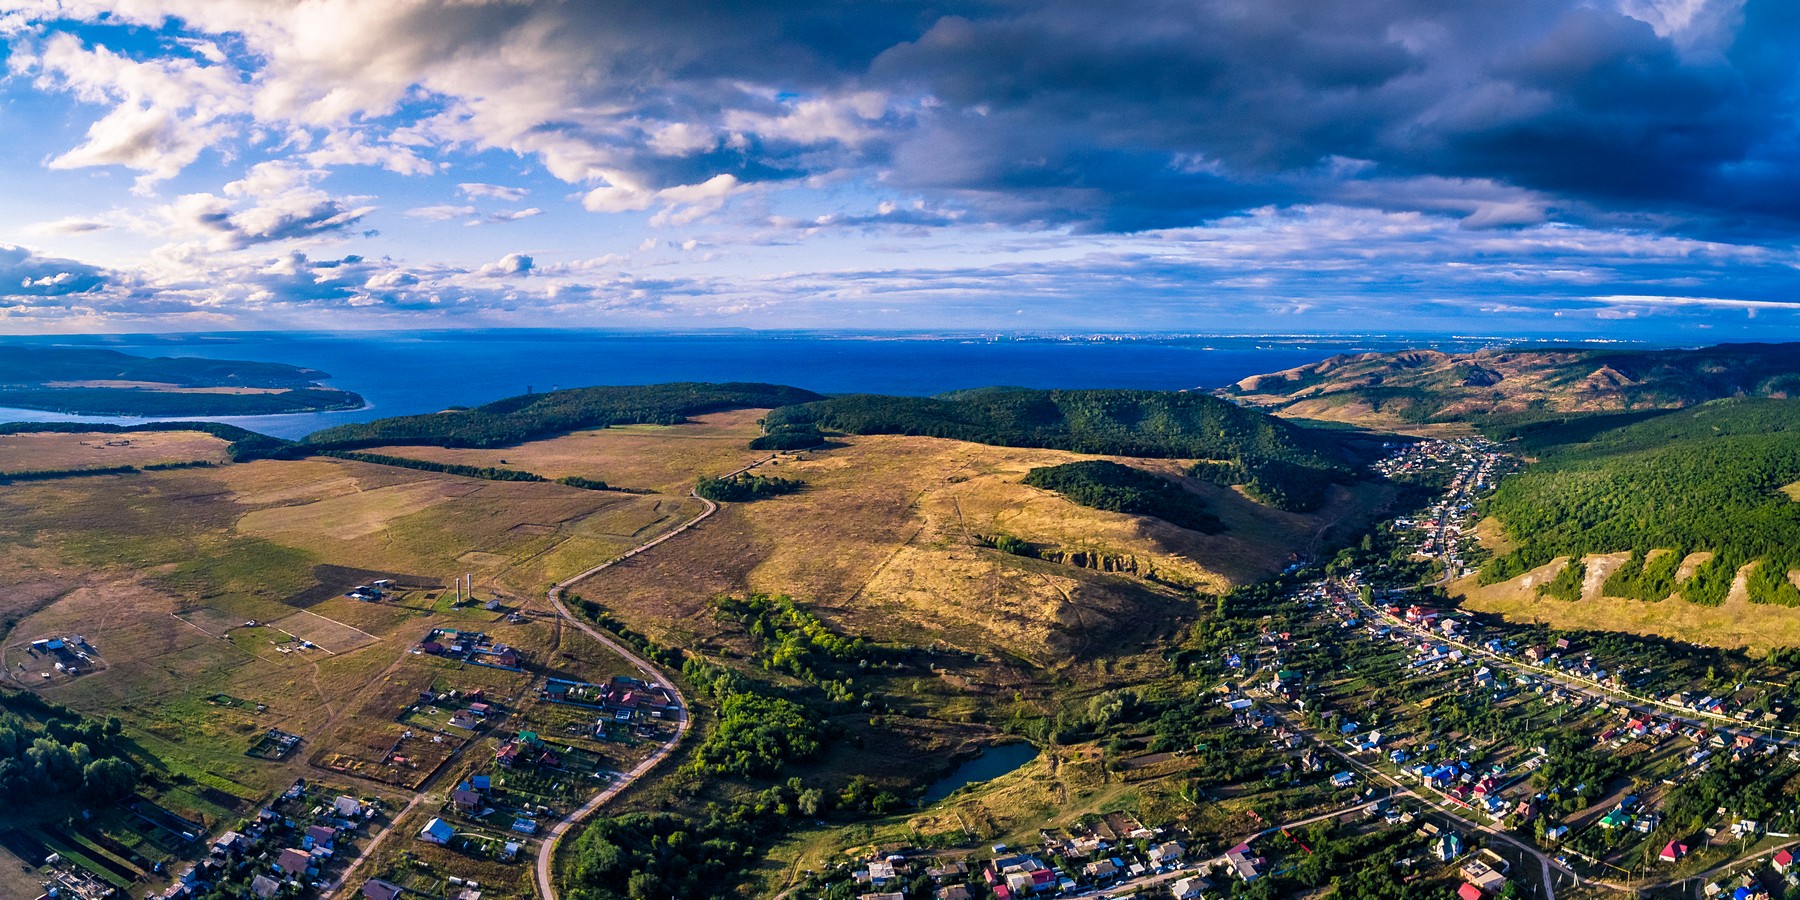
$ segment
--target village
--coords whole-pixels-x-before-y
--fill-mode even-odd
[[[1562,633],[1466,613],[1434,587],[1393,581],[1385,566],[1364,564],[1297,581],[1267,608],[1279,611],[1249,640],[1223,647],[1198,681],[1222,713],[1221,726],[1271,763],[1268,776],[1286,786],[1288,819],[1239,836],[1191,832],[1172,822],[1042,831],[1042,843],[966,853],[902,848],[848,864],[815,880],[815,896],[894,900],[1076,896],[1194,898],[1235,896],[1253,883],[1299,871],[1314,854],[1304,830],[1330,824],[1330,841],[1384,843],[1397,848],[1405,880],[1427,879],[1464,900],[1520,896],[1593,896],[1604,893],[1766,900],[1800,888],[1800,798],[1790,785],[1800,773],[1800,696],[1779,672],[1745,656],[1610,633]],[[1399,450],[1383,468],[1393,474],[1430,475],[1444,492],[1421,513],[1394,520],[1388,533],[1410,562],[1428,561],[1439,576],[1468,568],[1472,509],[1510,463],[1487,441],[1425,441]]]

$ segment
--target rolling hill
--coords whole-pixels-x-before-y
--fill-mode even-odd
[[[1427,349],[1335,356],[1310,365],[1248,378],[1220,390],[1219,394],[1286,415],[1380,427],[1466,422],[1483,425],[1566,414],[1680,408],[1720,398],[1800,396],[1800,344],[1728,344],[1702,349],[1661,350],[1564,348],[1496,349],[1456,355]]]
[[[1501,522],[1517,547],[1489,562],[1481,574],[1484,584],[1511,580],[1564,556],[1576,561],[1598,554],[1630,553],[1622,568],[1612,573],[1606,586],[1611,595],[1658,602],[1674,594],[1705,607],[1723,604],[1741,573],[1749,602],[1800,607],[1800,594],[1788,574],[1800,566],[1800,505],[1788,491],[1800,478],[1800,400],[1743,399],[1715,401],[1605,431],[1585,440],[1545,449],[1539,462],[1502,482],[1486,510]]]

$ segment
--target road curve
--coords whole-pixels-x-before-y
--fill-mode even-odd
[[[562,598],[567,589],[619,563],[636,556],[692,528],[718,511],[718,504],[691,491],[690,495],[704,504],[704,510],[682,525],[622,554],[550,587],[547,597],[556,614],[637,668],[646,680],[660,682],[668,686],[679,708],[676,734],[639,764],[554,825],[541,842],[535,866],[538,892],[542,900],[559,900],[552,870],[555,850],[561,839],[579,823],[651,771],[679,747],[690,727],[689,707],[677,684],[631,648],[570,613]],[[746,465],[724,477],[740,474],[777,457],[772,455]]]

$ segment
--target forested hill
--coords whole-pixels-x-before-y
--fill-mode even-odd
[[[318,370],[277,363],[180,357],[141,357],[107,349],[66,348],[0,345],[0,387],[13,388],[38,387],[58,383],[103,381],[148,383],[191,388],[224,387],[269,388],[305,388],[330,375]]]
[[[776,410],[767,418],[770,430],[810,426],[853,434],[899,434],[941,437],[995,445],[1054,448],[1087,453],[1145,457],[1211,459],[1259,458],[1331,467],[1343,464],[1334,454],[1335,438],[1201,393],[1127,390],[1044,390],[992,388],[957,392],[929,398],[870,395],[848,395]]]
[[[730,409],[779,407],[819,400],[821,396],[798,388],[758,383],[674,383],[644,386],[600,386],[517,396],[473,408],[389,418],[367,423],[338,426],[317,432],[304,440],[307,446],[334,449],[406,444],[466,448],[493,448],[582,429],[631,424],[678,424],[693,415]]]
[[[1518,548],[1490,562],[1483,572],[1484,582],[1507,580],[1559,557],[1631,551],[1633,558],[1606,583],[1608,595],[1659,601],[1677,592],[1688,600],[1707,605],[1722,604],[1740,567],[1756,561],[1748,580],[1751,601],[1800,606],[1800,593],[1786,576],[1800,566],[1800,505],[1792,487],[1800,482],[1800,400],[1745,399],[1717,401],[1628,424],[1558,447],[1539,446],[1540,460],[1524,472],[1504,480],[1486,510],[1500,520]],[[1698,551],[1715,555],[1678,586],[1674,580],[1682,558]]]
[[[159,417],[259,415],[360,408],[365,400],[353,392],[321,387],[313,382],[330,376],[318,370],[277,363],[180,357],[145,358],[105,349],[0,345],[0,406],[77,414]]]
[[[1385,427],[1407,424],[1493,420],[1561,413],[1680,408],[1721,398],[1800,396],[1800,344],[1728,344],[1703,349],[1669,350],[1565,348],[1501,349],[1462,354],[1425,350],[1335,356],[1311,365],[1242,380],[1220,392],[1289,415]]]
[[[1289,510],[1316,508],[1331,482],[1351,479],[1357,466],[1344,434],[1310,429],[1201,393],[1124,390],[1035,390],[1015,388],[990,388],[953,393],[931,398],[860,395],[842,396],[773,411],[766,421],[772,435],[811,434],[820,429],[862,435],[887,434],[931,436],[1004,446],[1047,448],[1108,455],[1206,460],[1216,462],[1200,475],[1223,484],[1242,484],[1254,497]]]

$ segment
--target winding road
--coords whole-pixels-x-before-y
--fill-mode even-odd
[[[676,719],[676,733],[647,758],[550,828],[540,845],[535,867],[538,892],[542,900],[557,900],[558,895],[553,875],[554,854],[560,840],[578,824],[643,777],[676,751],[689,731],[688,702],[674,681],[629,647],[569,612],[564,602],[564,594],[571,587],[611,567],[636,556],[691,529],[718,511],[719,505],[691,490],[690,495],[704,504],[704,509],[693,519],[617,557],[602,563],[554,585],[548,591],[547,598],[557,615],[637,668],[645,680],[664,684],[669,688],[680,710]],[[772,455],[748,464],[723,477],[730,477],[743,473],[778,457]]]

